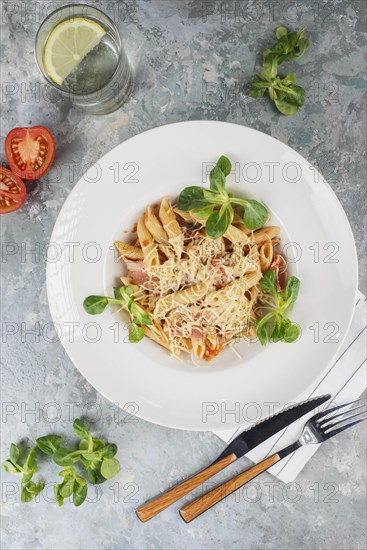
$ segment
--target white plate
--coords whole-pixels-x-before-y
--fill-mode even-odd
[[[168,125],[145,132],[117,146],[87,171],[68,197],[59,215],[52,235],[47,270],[47,286],[50,309],[67,353],[86,379],[109,400],[147,420],[170,427],[200,430],[219,429],[252,420],[269,413],[270,402],[277,409],[295,400],[322,372],[333,359],[349,328],[357,286],[357,261],[354,241],[348,221],[338,199],[319,173],[300,155],[274,138],[249,128],[222,122],[194,121]],[[282,241],[286,249],[292,272],[301,279],[301,291],[290,317],[302,327],[302,338],[294,344],[273,344],[263,348],[258,343],[249,345],[244,342],[236,346],[244,359],[238,359],[229,348],[207,368],[201,368],[171,358],[166,351],[146,338],[138,344],[127,343],[124,318],[107,308],[102,315],[91,317],[82,308],[83,299],[90,294],[110,294],[118,276],[122,274],[122,264],[115,262],[113,241],[127,236],[122,231],[131,229],[143,208],[165,196],[174,197],[187,185],[203,184],[202,173],[223,154],[230,158],[236,170],[227,178],[230,190],[244,196],[254,196],[267,205],[272,214],[272,222],[282,226]]]

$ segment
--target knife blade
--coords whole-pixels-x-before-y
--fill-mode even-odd
[[[243,456],[256,447],[309,412],[318,407],[331,398],[330,394],[325,395],[310,399],[300,403],[292,405],[270,417],[257,423],[241,433],[228,445],[212,464],[215,464],[232,453],[236,455],[237,459]]]
[[[200,485],[261,443],[323,403],[330,399],[331,395],[325,395],[297,404],[293,405],[267,419],[256,424],[236,437],[226,448],[212,464],[203,470],[160,495],[136,510],[136,514],[142,522],[146,522]]]

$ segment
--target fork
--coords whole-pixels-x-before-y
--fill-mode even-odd
[[[354,418],[358,417],[366,412],[366,405],[360,405],[343,412],[337,412],[349,405],[353,405],[360,402],[360,399],[327,409],[311,417],[304,426],[301,436],[297,441],[278,452],[266,458],[262,461],[185,506],[178,511],[186,523],[188,523],[260,474],[304,445],[321,443],[351,427],[367,419],[367,417],[360,418],[350,421]]]

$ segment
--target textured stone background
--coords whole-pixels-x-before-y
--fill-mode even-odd
[[[10,441],[30,443],[40,434],[52,431],[70,435],[70,419],[84,414],[96,432],[119,444],[122,469],[117,478],[102,485],[100,495],[90,491],[90,501],[77,510],[68,502],[60,509],[52,503],[52,486],[39,502],[26,505],[19,503],[19,486],[10,475],[2,474],[2,548],[9,549],[227,548],[232,549],[330,548],[351,549],[365,548],[365,437],[362,427],[324,445],[298,478],[296,486],[284,486],[266,474],[259,479],[258,491],[234,495],[187,527],[178,517],[174,507],[144,526],[133,513],[137,505],[171,483],[209,463],[223,445],[210,433],[183,432],[164,428],[120,414],[83,379],[64,352],[62,346],[25,331],[44,327],[50,320],[45,287],[45,263],[36,251],[47,243],[60,208],[88,162],[94,162],[115,145],[144,130],[171,122],[192,119],[224,120],[254,127],[292,146],[322,171],[343,204],[353,229],[360,260],[360,290],[366,291],[364,246],[365,182],[364,150],[366,145],[364,99],[365,91],[365,3],[357,1],[302,2],[200,1],[172,0],[88,1],[114,18],[136,70],[136,88],[132,100],[121,110],[100,118],[77,112],[66,100],[54,96],[38,74],[33,55],[35,33],[44,15],[66,2],[2,2],[1,56],[2,64],[1,103],[1,138],[14,126],[45,124],[57,137],[57,165],[41,183],[33,185],[24,209],[1,220],[2,240],[19,244],[19,251],[2,263],[3,321],[20,329],[2,345],[1,389],[3,404],[1,448],[4,460]],[[272,40],[275,26],[306,27],[312,46],[303,59],[293,67],[308,92],[307,103],[299,115],[288,118],[279,115],[266,100],[251,100],[243,92],[260,59],[260,53]],[[58,467],[44,464],[42,470],[47,481],[56,481]],[[245,460],[231,471],[244,469]],[[23,254],[33,246],[36,254]],[[4,407],[13,414],[4,415]]]

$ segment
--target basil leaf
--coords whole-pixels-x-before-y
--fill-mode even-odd
[[[221,171],[223,172],[224,176],[228,176],[230,173],[232,169],[232,165],[230,161],[227,157],[222,155],[218,160],[216,166],[220,168]]]
[[[15,465],[16,463],[17,465],[20,454],[19,448],[13,442],[10,447],[10,459]]]
[[[207,206],[207,201],[204,197],[204,188],[197,186],[190,186],[183,189],[179,196],[178,203],[178,208],[184,211],[188,211],[197,208],[201,208]]]
[[[49,435],[37,439],[36,442],[37,447],[44,453],[50,455],[52,455],[57,449],[61,447],[62,443],[62,439],[60,436],[56,435]]]
[[[223,235],[227,230],[233,219],[234,214],[232,206],[229,204],[222,208],[218,211],[213,212],[209,217],[206,222],[205,228],[206,228],[207,235],[213,239],[217,239]]]
[[[294,323],[287,327],[287,328],[284,334],[283,341],[289,343],[295,342],[299,337],[301,333],[301,329],[300,329],[299,325],[298,325]]]
[[[5,460],[2,465],[3,469],[8,473],[13,474],[17,474],[21,473],[21,470],[18,469],[17,465],[13,464],[10,460]]]
[[[225,175],[221,169],[217,164],[210,173],[210,189],[215,192],[220,193],[225,192],[225,187],[226,179]]]
[[[269,269],[264,275],[260,281],[260,287],[262,291],[267,293],[269,294],[273,294],[277,292],[276,281],[276,273],[274,269]]]
[[[299,291],[300,285],[300,281],[297,277],[293,276],[288,280],[285,290],[285,300],[287,304],[287,306],[294,303],[297,299]]]
[[[243,217],[244,223],[247,228],[251,230],[255,230],[261,228],[266,223],[268,216],[268,212],[266,208],[260,203],[255,200],[246,200],[246,206]]]
[[[101,468],[101,473],[102,475],[105,479],[109,479],[113,477],[118,473],[120,469],[120,465],[118,460],[114,458],[105,458],[102,463]]]
[[[144,336],[144,330],[143,328],[136,325],[137,324],[132,323],[129,327],[129,341],[132,343],[136,343],[140,341]]]
[[[80,477],[77,477],[74,484],[73,497],[73,503],[75,506],[79,506],[85,501],[87,494],[88,488],[86,483],[84,479]]]
[[[75,434],[82,438],[82,439],[86,439],[89,441],[91,438],[91,434],[89,430],[85,424],[79,419],[75,419],[73,422],[73,427]]]
[[[91,295],[86,298],[83,303],[83,306],[86,312],[93,315],[102,313],[108,304],[109,301],[107,297],[101,296],[97,296]]]

